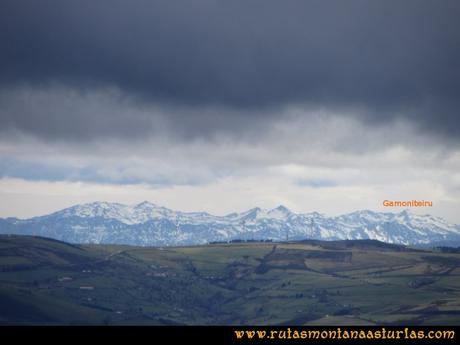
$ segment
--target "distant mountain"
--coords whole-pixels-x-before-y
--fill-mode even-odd
[[[175,211],[147,202],[134,205],[125,205],[117,203],[96,202],[74,206],[48,215],[23,220],[15,218],[0,219],[0,234],[14,234],[37,235],[74,243],[106,243],[151,246],[186,245],[201,244],[216,241],[228,241],[236,239],[271,239],[276,241],[312,239],[317,240],[374,239],[390,243],[409,245],[428,245],[432,243],[460,243],[460,226],[448,223],[441,218],[428,215],[417,215],[407,211],[396,213],[381,213],[365,210],[334,217],[328,217],[319,213],[297,214],[282,206],[269,210],[256,208],[240,213],[232,213],[225,216],[216,216],[203,212],[185,212]]]

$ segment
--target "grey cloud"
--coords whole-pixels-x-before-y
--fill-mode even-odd
[[[257,121],[265,117],[257,110],[243,110],[237,111],[225,107],[205,106],[164,105],[140,103],[134,98],[118,89],[110,88],[86,90],[71,88],[62,84],[55,84],[42,88],[26,86],[13,88],[0,92],[0,134],[12,136],[16,134],[18,130],[50,141],[93,142],[109,139],[118,139],[140,143],[150,137],[154,137],[165,140],[213,140],[217,138],[233,137],[236,132],[240,138],[245,137],[250,141],[252,133],[258,135],[272,125],[270,121]],[[264,113],[266,117],[275,118],[273,110]],[[283,112],[280,108],[277,115]]]
[[[5,0],[0,3],[0,84],[4,92],[14,87],[48,88],[62,84],[82,92],[115,88],[135,103],[178,108],[162,117],[184,136],[202,136],[214,131],[241,131],[248,122],[254,127],[277,116],[276,109],[292,104],[338,109],[354,107],[362,109],[360,115],[364,122],[382,124],[399,117],[410,120],[423,130],[455,139],[460,137],[458,114],[460,94],[460,3],[456,1],[338,1],[288,1],[262,0],[221,2],[208,0],[190,1],[123,1],[119,0],[103,1],[41,1]],[[154,112],[150,111],[123,114],[91,108],[78,112],[63,108],[58,118],[46,102],[34,111],[35,117],[20,108],[0,108],[0,124],[46,137],[67,136],[86,139],[102,135],[135,137],[150,134],[157,124]],[[80,116],[85,111],[91,118]],[[221,112],[206,109],[226,109]]]
[[[322,188],[329,188],[337,186],[337,183],[333,181],[323,179],[309,180],[300,179],[294,183],[300,187]]]
[[[77,141],[99,138],[112,137],[132,139],[144,137],[153,130],[155,125],[161,125],[161,119],[154,116],[155,108],[148,112],[131,106],[129,101],[120,99],[120,93],[107,91],[84,92],[63,87],[50,89],[33,89],[29,87],[24,87],[19,89],[5,90],[0,94],[0,113],[2,125],[0,131],[5,135],[8,131],[17,129],[44,138]]]

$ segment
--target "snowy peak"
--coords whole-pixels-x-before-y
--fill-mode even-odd
[[[285,220],[291,215],[291,211],[284,206],[282,205],[279,206],[267,212],[267,216],[274,219]]]
[[[258,207],[239,213],[234,212],[224,216],[217,216],[202,212],[184,212],[176,211],[145,201],[137,204],[127,205],[118,203],[96,202],[73,206],[45,216],[22,220],[8,218],[0,220],[0,233],[34,234],[74,243],[108,243],[142,245],[181,245],[200,244],[215,241],[226,241],[234,239],[270,239],[280,241],[285,240],[288,233],[290,240],[315,239],[324,240],[359,239],[375,239],[387,242],[403,244],[460,243],[460,226],[448,223],[441,218],[428,215],[419,215],[406,210],[398,213],[381,213],[368,210],[362,210],[334,217],[330,217],[316,212],[305,214],[294,213],[282,205],[272,209],[262,209]]]
[[[282,205],[279,205],[279,206],[269,211],[270,213],[275,212],[276,212],[287,215],[291,214],[291,211],[286,207]]]
[[[448,222],[441,218],[426,214],[424,215],[414,214],[412,211],[404,210],[398,214],[394,215],[394,220],[406,225],[412,227],[420,229],[436,229],[440,232],[450,231],[453,229],[460,233],[458,225],[457,226]]]
[[[160,207],[148,201],[144,201],[136,205],[134,205],[134,209],[145,210],[150,210],[158,208],[160,208]]]
[[[159,207],[154,204],[147,201],[145,201],[136,205],[125,205],[118,203],[100,202],[96,202],[79,205],[74,206],[52,214],[51,216],[75,217],[88,218],[94,218],[113,219],[125,224],[136,224],[143,223],[153,218],[166,217],[172,212],[162,207]]]
[[[71,216],[84,217],[82,218],[90,217],[94,217],[113,218],[118,217],[120,212],[124,209],[124,205],[116,203],[100,202],[87,203],[89,204],[76,205],[58,212],[51,214],[54,215]]]
[[[249,210],[240,214],[233,213],[229,215],[229,217],[238,218],[243,221],[258,220],[286,220],[292,213],[285,207],[281,205],[276,208],[270,210],[262,209],[258,207]]]
[[[243,212],[239,214],[238,213],[231,215],[236,219],[238,219],[242,221],[246,221],[260,219],[265,213],[261,208],[257,207],[256,207],[244,212]]]

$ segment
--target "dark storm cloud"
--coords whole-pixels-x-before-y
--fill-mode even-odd
[[[357,107],[368,123],[383,122],[398,116],[417,122],[420,127],[441,135],[460,136],[459,108],[460,103],[460,3],[456,1],[363,1],[280,1],[276,0],[190,1],[116,1],[46,1],[1,0],[0,6],[0,84],[5,89],[25,85],[44,88],[57,83],[83,90],[115,87],[141,102],[195,108],[192,112],[178,111],[168,119],[204,133],[219,126],[263,119],[285,105],[304,104],[335,109]],[[28,112],[3,110],[0,114],[1,123],[31,132],[40,127]],[[74,118],[69,131],[76,131],[77,136],[90,129],[124,127],[130,121],[117,121],[109,127],[74,124]],[[219,107],[230,111],[214,120],[198,111],[209,107]],[[45,104],[38,110],[41,124],[53,123]],[[102,117],[94,123],[111,122],[110,114],[102,111],[90,115]],[[133,118],[131,122],[145,129],[144,119]],[[52,128],[60,131],[66,120]],[[43,135],[53,135],[44,131],[38,132]]]

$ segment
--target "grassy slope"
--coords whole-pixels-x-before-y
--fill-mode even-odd
[[[410,250],[396,246],[387,246],[372,241],[362,242],[353,241],[330,243],[321,242],[222,244],[194,247],[160,248],[96,245],[76,246],[41,238],[0,235],[0,324],[253,324],[460,324],[460,254]]]

